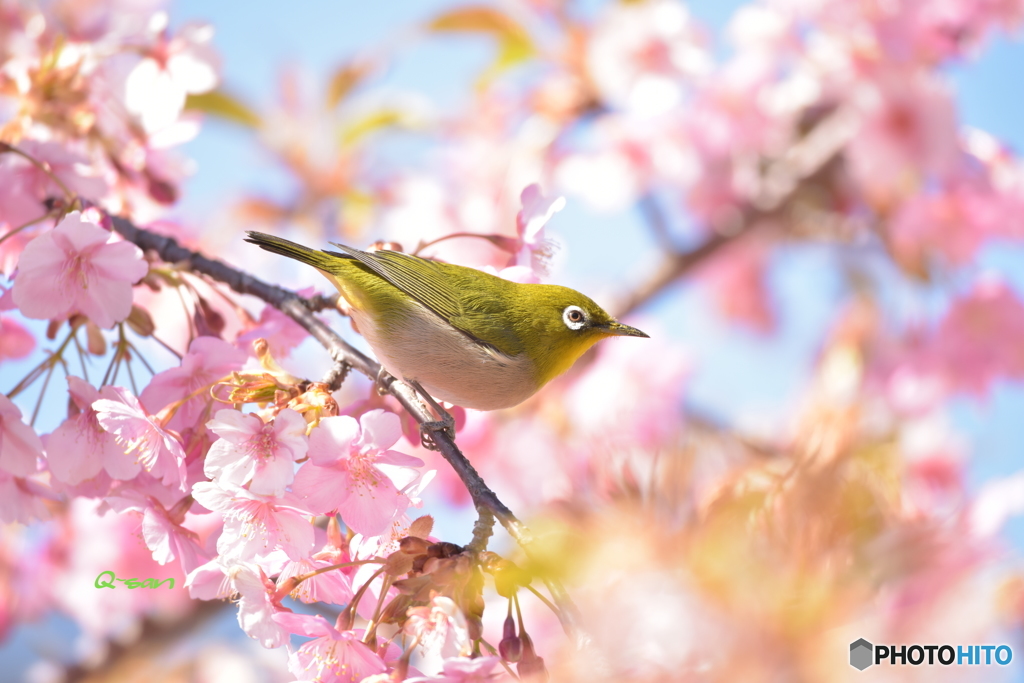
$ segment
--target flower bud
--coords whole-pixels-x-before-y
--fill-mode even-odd
[[[411,555],[421,555],[426,553],[431,544],[423,539],[415,536],[408,536],[400,540],[399,547],[401,552]]]
[[[384,568],[386,573],[393,577],[397,577],[408,573],[413,567],[414,560],[413,556],[400,552],[394,552],[387,556]]]
[[[424,515],[419,517],[410,524],[407,535],[417,537],[424,539],[430,535],[433,525],[433,518],[429,515]]]
[[[107,349],[106,340],[100,328],[91,321],[88,321],[85,326],[88,352],[94,355],[100,356],[105,354]]]
[[[503,626],[503,636],[498,648],[501,656],[505,661],[512,662],[519,662],[523,651],[523,642],[516,634],[516,623],[514,619],[510,614],[506,619]]]
[[[447,542],[439,542],[428,547],[428,553],[429,557],[446,558],[461,554],[464,549],[456,544]]]
[[[516,636],[509,638],[505,638],[500,641],[498,648],[500,656],[506,661],[512,663],[519,662],[522,655],[522,640]]]
[[[521,679],[525,681],[545,683],[549,678],[543,659],[536,654],[531,638],[524,632],[521,637],[522,645],[522,651],[520,659],[517,665],[517,671]]]
[[[143,308],[133,305],[130,313],[126,321],[130,328],[137,334],[144,337],[151,336],[155,329],[155,325],[149,313]]]

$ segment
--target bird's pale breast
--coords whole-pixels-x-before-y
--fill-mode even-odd
[[[353,316],[359,329],[386,370],[396,377],[417,381],[435,398],[462,407],[483,410],[501,409],[519,404],[539,389],[533,364],[526,355],[508,356],[488,346],[478,343],[417,302],[409,301],[402,311],[388,316],[388,326],[378,325],[364,312],[355,309]]]

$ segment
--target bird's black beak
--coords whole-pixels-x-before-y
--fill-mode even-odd
[[[649,338],[649,335],[636,328],[617,322],[612,322],[601,326],[604,331],[611,335],[618,336],[629,336],[634,337]]]

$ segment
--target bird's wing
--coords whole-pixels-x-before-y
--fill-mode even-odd
[[[335,243],[331,243],[343,251],[345,255],[358,261],[388,282],[423,304],[450,323],[462,314],[458,290],[444,274],[439,272],[437,264],[431,261],[399,252],[387,251],[365,252]]]
[[[345,256],[355,259],[385,280],[425,306],[477,344],[506,356],[514,356],[522,351],[522,344],[512,331],[486,324],[488,318],[501,315],[501,303],[492,294],[483,296],[473,286],[475,279],[453,277],[453,271],[459,267],[432,261],[400,252],[388,251],[365,252],[332,242],[343,252]],[[493,277],[483,273],[476,273],[477,277]],[[471,330],[483,331],[483,336],[479,333]],[[502,279],[498,284],[507,284]]]

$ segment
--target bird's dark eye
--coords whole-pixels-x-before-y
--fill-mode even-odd
[[[570,330],[579,330],[584,326],[586,319],[586,314],[579,306],[568,306],[563,312],[563,321]]]

